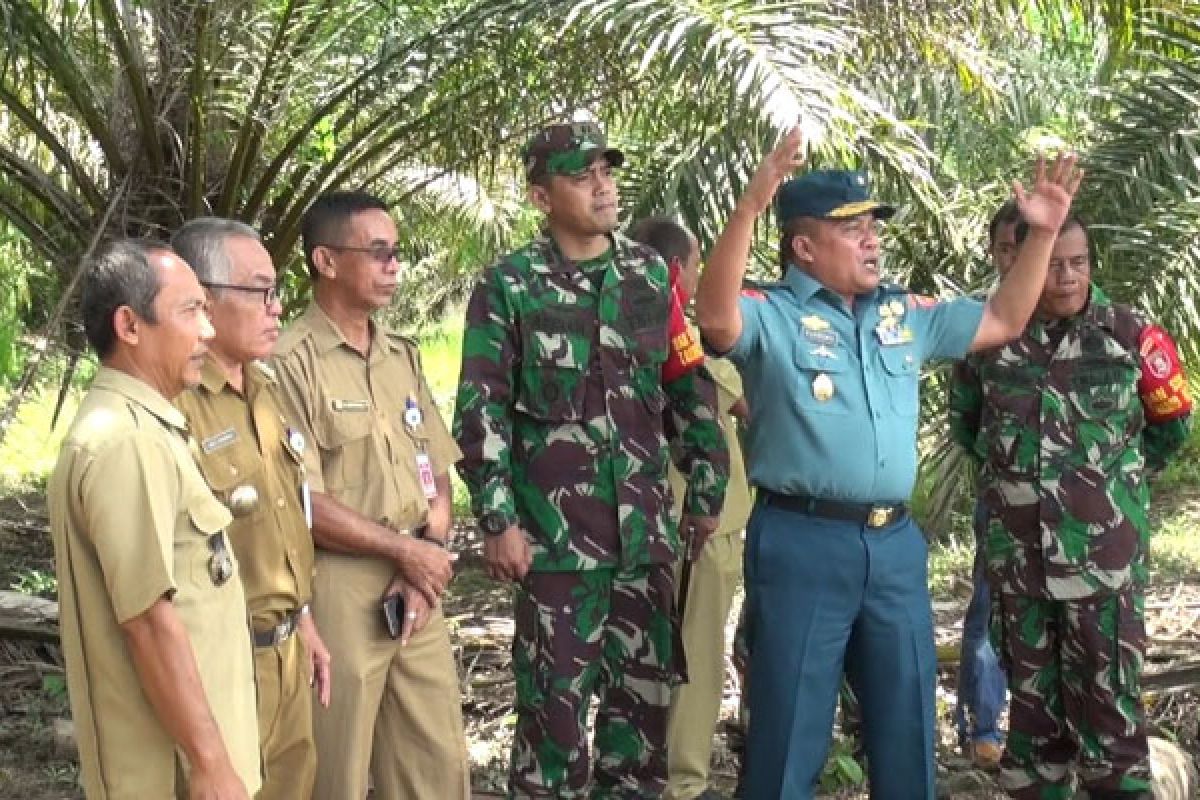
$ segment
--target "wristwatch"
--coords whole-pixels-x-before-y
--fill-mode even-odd
[[[485,536],[498,536],[504,533],[514,522],[500,512],[490,511],[481,515],[478,522],[480,529]]]

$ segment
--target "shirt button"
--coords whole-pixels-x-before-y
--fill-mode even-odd
[[[238,474],[238,470],[235,466],[231,465],[230,468],[230,472],[233,476]]]
[[[279,508],[281,508],[285,507],[285,502],[284,498],[280,497],[277,501],[277,504]]]

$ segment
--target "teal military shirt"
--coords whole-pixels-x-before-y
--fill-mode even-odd
[[[896,504],[908,501],[915,480],[919,372],[925,360],[964,357],[981,321],[984,304],[968,297],[939,302],[891,284],[881,284],[875,291],[858,296],[852,308],[808,274],[792,266],[781,283],[759,290],[747,290],[740,299],[744,330],[728,355],[742,372],[751,415],[745,442],[751,483],[775,492],[863,503]]]

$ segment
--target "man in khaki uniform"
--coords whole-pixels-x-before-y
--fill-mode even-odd
[[[370,315],[389,305],[397,282],[396,227],[380,200],[362,193],[339,192],[322,196],[305,214],[302,230],[304,251],[314,283],[314,302],[280,337],[273,363],[294,419],[312,446],[305,450],[305,463],[313,496],[313,535],[318,547],[313,607],[334,660],[332,700],[328,710],[315,710],[315,729],[319,758],[314,796],[320,800],[359,800],[366,795],[368,768],[378,798],[389,800],[455,800],[469,796],[469,773],[456,667],[438,599],[451,575],[452,556],[444,549],[452,519],[448,468],[461,456],[445,427],[422,374],[416,344],[379,326]],[[399,593],[406,613],[397,641],[388,636],[381,607],[383,599]]]
[[[709,359],[704,363],[717,387],[717,405],[730,458],[730,476],[717,529],[698,552],[686,554],[693,560],[689,586],[677,580],[677,591],[688,595],[677,599],[683,608],[682,639],[687,661],[688,681],[672,691],[667,733],[668,781],[663,800],[703,800],[720,797],[708,784],[714,730],[719,716],[725,676],[725,627],[736,590],[742,576],[743,534],[753,504],[738,434],[738,421],[749,413],[738,372],[728,359]],[[631,228],[631,237],[656,249],[678,277],[675,283],[684,305],[691,299],[698,281],[700,261],[698,242],[688,230],[668,217],[649,217]],[[680,473],[672,467],[670,473],[676,516],[681,515],[686,486]]]
[[[330,658],[309,612],[314,554],[305,511],[307,500],[302,454],[307,443],[303,434],[287,425],[272,371],[258,360],[268,357],[278,338],[280,307],[274,266],[255,229],[230,219],[200,218],[185,224],[172,239],[173,248],[185,259],[208,292],[210,314],[215,330],[198,384],[176,399],[199,446],[195,457],[209,486],[235,516],[227,532],[239,561],[251,619],[258,698],[259,737],[264,763],[264,783],[257,800],[292,800],[310,797],[318,757],[312,735],[312,703],[309,687],[315,685],[320,704],[328,707]]]
[[[168,400],[197,382],[211,328],[204,311],[205,296],[188,266],[166,248],[123,241],[107,249],[84,276],[82,305],[86,334],[102,364],[66,436],[47,491],[60,595],[60,625],[84,789],[90,800],[113,800],[180,797],[244,800],[259,788],[260,774],[250,642],[238,565],[224,532],[231,516],[207,488],[192,458],[184,417]]]

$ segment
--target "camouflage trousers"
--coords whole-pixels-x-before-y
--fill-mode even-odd
[[[667,773],[665,746],[667,717],[672,687],[677,681],[682,656],[678,624],[673,610],[674,582],[670,563],[623,570],[600,569],[577,572],[530,572],[516,592],[513,650],[517,718],[509,777],[509,798],[657,798],[665,788]],[[594,735],[594,765],[590,792],[586,719],[593,694],[598,702]]]
[[[1008,676],[1011,699],[1008,741],[1001,765],[1000,784],[1017,800],[1066,800],[1074,796],[1077,781],[1096,798],[1149,796],[1151,778],[1144,715],[1140,697],[1140,678],[1145,650],[1144,599],[1140,591],[1129,588],[1117,594],[1077,600],[1046,600],[998,592],[993,612],[993,638]]]

